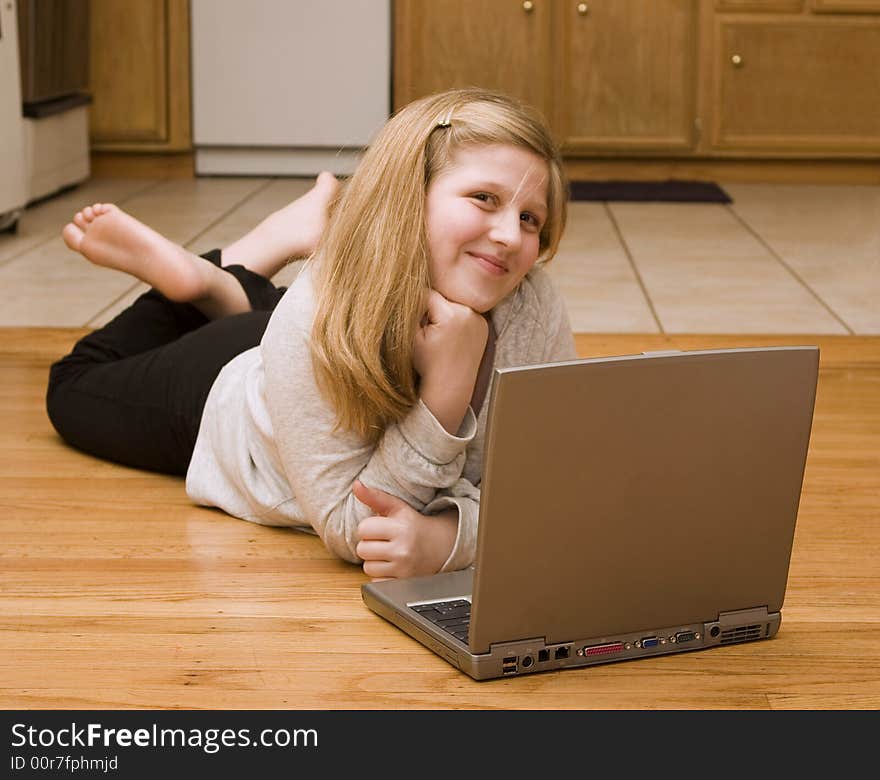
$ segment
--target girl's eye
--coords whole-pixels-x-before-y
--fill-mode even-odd
[[[493,202],[495,197],[490,194],[483,192],[478,192],[480,193],[475,193],[472,197],[477,200],[486,203]]]
[[[530,213],[526,212],[520,215],[521,220],[525,222],[530,226],[536,228],[540,228],[540,222],[538,218],[534,215]]]

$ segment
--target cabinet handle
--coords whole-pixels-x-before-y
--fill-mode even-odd
[[[743,66],[743,59],[739,54],[734,54],[731,58],[731,62],[733,66],[739,68]]]
[[[585,3],[579,3],[577,6],[577,10],[578,14],[582,16],[586,16],[589,11],[589,6]]]
[[[522,4],[523,10],[527,13],[531,13],[534,9],[534,3],[530,0],[525,0]]]

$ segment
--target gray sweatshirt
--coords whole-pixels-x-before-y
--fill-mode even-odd
[[[317,533],[331,552],[348,561],[361,562],[356,553],[358,523],[373,513],[351,493],[354,479],[403,499],[421,513],[432,514],[457,506],[459,521],[456,543],[442,570],[449,571],[469,567],[475,554],[487,402],[476,417],[470,408],[456,436],[448,433],[421,401],[399,422],[388,427],[377,445],[370,445],[354,433],[334,430],[335,413],[319,392],[312,373],[309,342],[315,307],[311,269],[307,263],[274,311],[260,345],[237,356],[221,370],[209,393],[186,480],[187,493],[196,503],[218,507],[232,515],[261,524],[290,527]],[[494,368],[573,359],[576,353],[565,307],[546,273],[536,268],[490,314],[496,336]]]

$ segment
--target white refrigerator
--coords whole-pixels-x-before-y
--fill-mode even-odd
[[[245,3],[234,0],[191,0],[193,138],[197,174],[286,175],[316,175],[321,169],[344,175],[352,172],[362,152],[389,116],[391,101],[391,0],[255,0]]]

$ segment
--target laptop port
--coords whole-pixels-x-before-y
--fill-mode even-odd
[[[691,631],[683,631],[675,633],[674,640],[677,643],[681,643],[693,641],[696,637],[695,632]]]
[[[522,664],[523,668],[530,668],[533,664],[533,658],[528,655],[523,657]]]
[[[566,659],[570,656],[570,647],[560,647],[555,650],[555,660]]]
[[[652,648],[658,646],[660,642],[659,638],[655,636],[651,637],[648,637],[641,639],[641,646],[643,649]]]
[[[605,655],[617,653],[623,651],[625,647],[623,642],[614,642],[597,645],[583,647],[583,654],[586,656]]]
[[[545,649],[541,649],[543,650],[539,650],[538,657],[538,662],[547,662],[549,659],[549,650]]]
[[[515,674],[518,669],[518,656],[512,656],[503,658],[502,671],[504,675]]]

